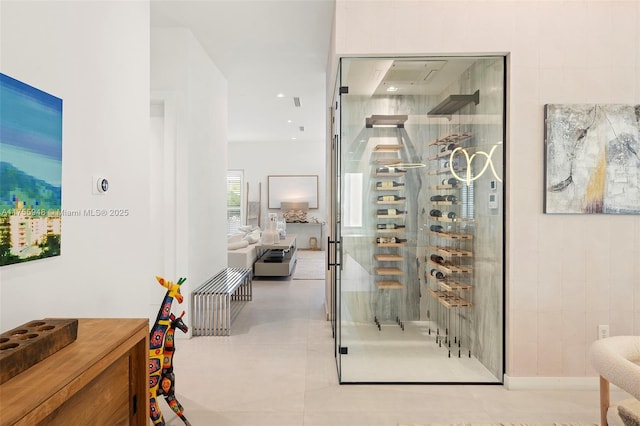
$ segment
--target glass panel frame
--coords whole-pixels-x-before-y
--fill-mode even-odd
[[[337,202],[335,234],[340,245],[341,273],[336,282],[336,353],[340,383],[502,384],[505,367],[505,312],[504,293],[505,242],[504,223],[505,202],[506,56],[468,56],[464,57],[340,58],[336,93],[336,114],[339,126],[336,181],[357,173],[364,177],[362,226],[346,226],[339,219],[349,213]],[[333,196],[346,201],[349,195],[337,184]],[[437,89],[427,87],[430,78]],[[379,79],[373,85],[370,76]]]

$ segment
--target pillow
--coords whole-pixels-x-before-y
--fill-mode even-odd
[[[245,235],[243,238],[246,241],[250,244],[254,244],[258,242],[259,241],[261,237],[261,233],[259,229],[257,229]]]
[[[640,426],[640,401],[633,399],[629,399],[621,402],[618,406],[618,412],[625,426]]]
[[[246,234],[260,229],[258,226],[247,225],[243,225],[238,227],[238,231],[241,233],[246,235]]]
[[[232,234],[227,236],[227,242],[229,243],[233,243],[238,242],[243,240],[244,234]]]
[[[247,247],[250,244],[245,240],[239,240],[241,241],[229,242],[227,244],[228,250],[234,250]]]

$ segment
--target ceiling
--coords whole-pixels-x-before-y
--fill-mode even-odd
[[[326,134],[326,73],[335,4],[335,0],[151,0],[151,27],[188,27],[228,81],[228,142],[283,142],[295,139],[296,143],[325,143]],[[394,60],[386,58],[372,58],[344,61],[341,86],[349,86],[349,95],[439,95],[470,66],[475,58],[406,58]],[[388,86],[394,86],[399,91],[389,93]],[[293,103],[296,97],[299,101],[299,108]]]
[[[294,140],[300,143],[324,143],[326,126],[326,71],[334,8],[334,0],[263,0],[259,1],[237,0],[151,0],[151,27],[185,27],[190,29],[228,82],[228,142],[280,142]],[[299,98],[299,107],[294,106],[294,97]]]

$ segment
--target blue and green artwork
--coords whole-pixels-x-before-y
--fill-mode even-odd
[[[61,239],[62,121],[62,100],[43,91],[0,73],[0,266],[60,255]]]

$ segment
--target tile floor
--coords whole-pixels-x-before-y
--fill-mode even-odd
[[[403,423],[482,423],[497,422],[530,423],[570,422],[598,423],[598,391],[510,391],[500,386],[397,385],[338,385],[330,324],[324,318],[324,282],[311,280],[271,280],[255,279],[254,284],[254,299],[246,304],[233,323],[231,337],[199,337],[177,340],[175,358],[176,394],[193,426],[237,425],[256,426],[396,426]],[[160,402],[167,425],[176,426],[184,424],[164,403]]]

